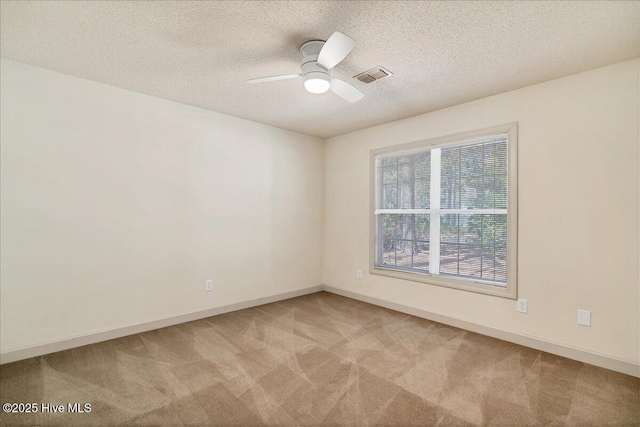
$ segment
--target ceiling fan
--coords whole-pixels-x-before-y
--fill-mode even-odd
[[[290,74],[258,78],[247,80],[248,83],[258,83],[289,79],[302,77],[305,89],[309,92],[316,94],[324,93],[330,90],[349,102],[357,102],[365,96],[362,92],[348,83],[333,76],[334,67],[342,61],[351,51],[355,45],[355,41],[345,34],[335,31],[326,42],[321,40],[313,40],[305,42],[299,49],[303,57],[301,64],[301,72],[297,74]]]

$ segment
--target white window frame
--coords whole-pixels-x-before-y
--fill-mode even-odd
[[[517,191],[517,122],[503,125],[441,137],[418,141],[371,150],[370,155],[370,264],[369,272],[373,274],[469,291],[512,299],[517,299],[517,210],[518,206]],[[396,268],[376,265],[376,214],[389,213],[401,213],[391,209],[376,209],[376,156],[398,152],[417,151],[426,149],[447,148],[454,146],[471,144],[475,141],[479,142],[497,134],[507,134],[507,281],[506,286],[497,286],[492,282],[460,278],[410,271],[403,271]],[[434,210],[440,211],[440,194],[439,183],[431,180],[430,209],[402,210],[402,213],[430,213]],[[439,235],[438,229],[439,222],[431,221],[430,237]],[[440,264],[434,251],[430,251],[430,266]],[[486,209],[484,213],[504,213],[504,211]],[[439,171],[431,173],[439,181]],[[458,213],[457,210],[448,209],[445,213]],[[461,209],[459,213],[470,213],[474,211]],[[434,150],[431,155],[438,155],[441,150]]]

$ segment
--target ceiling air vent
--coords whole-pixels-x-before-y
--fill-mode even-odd
[[[392,73],[383,67],[379,66],[359,74],[353,77],[364,83],[370,83],[374,81],[379,80],[388,76],[393,75]]]

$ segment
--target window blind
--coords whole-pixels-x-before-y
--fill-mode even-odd
[[[375,264],[380,267],[477,281],[496,286],[507,286],[507,236],[508,142],[506,133],[464,143],[456,143],[406,152],[389,153],[375,157],[376,186],[375,191],[376,245]]]

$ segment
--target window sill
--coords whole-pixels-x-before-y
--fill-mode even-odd
[[[456,279],[424,273],[405,272],[394,269],[375,266],[369,269],[370,274],[380,275],[389,277],[434,285],[494,296],[515,300],[517,297],[515,285],[508,285],[504,287],[488,284],[483,284],[469,280]]]

